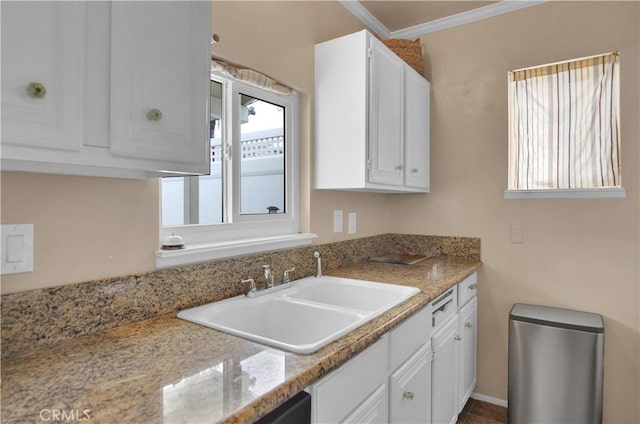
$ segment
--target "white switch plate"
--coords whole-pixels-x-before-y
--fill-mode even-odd
[[[341,210],[334,210],[333,213],[333,232],[335,233],[339,233],[343,232],[343,211]]]
[[[349,212],[348,215],[348,234],[355,234],[357,230],[357,213],[355,212]]]
[[[1,275],[17,273],[28,272],[33,272],[33,224],[0,224],[1,244]]]

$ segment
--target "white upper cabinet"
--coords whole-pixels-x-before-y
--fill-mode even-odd
[[[370,151],[369,182],[394,186],[403,186],[403,145],[402,141],[404,132],[403,114],[404,64],[394,53],[381,43],[370,42],[369,94],[369,141]]]
[[[382,43],[365,30],[356,33],[318,44],[315,48],[315,137],[314,141],[315,177],[315,187],[321,189],[332,189],[381,192],[429,192],[429,83]]]
[[[208,105],[210,70],[210,2],[109,2],[2,2],[2,169],[9,170],[117,177],[153,177],[174,172],[198,174],[207,173],[209,164]]]
[[[125,156],[166,160],[174,160],[181,163],[196,163],[203,157],[207,157],[207,146],[201,141],[207,139],[207,98],[209,94],[209,82],[202,78],[203,69],[207,70],[209,61],[208,46],[203,45],[201,39],[208,39],[209,25],[200,17],[208,11],[201,2],[122,2],[112,3],[111,29],[111,149],[113,153]]]
[[[412,69],[406,68],[405,73],[405,142],[404,173],[406,186],[430,191],[430,83]]]
[[[2,22],[1,70],[2,76],[2,140],[3,148],[7,145],[16,145],[66,150],[78,150],[82,148],[83,121],[84,39],[84,2],[6,2],[1,2]]]

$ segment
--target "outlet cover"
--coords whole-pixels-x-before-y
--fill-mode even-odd
[[[355,212],[349,212],[348,215],[348,234],[355,234],[357,231],[357,213]]]
[[[334,210],[333,213],[333,232],[335,233],[339,233],[343,232],[343,211],[341,210]]]
[[[33,224],[2,224],[0,226],[2,259],[1,264],[1,275],[17,273],[33,272]]]

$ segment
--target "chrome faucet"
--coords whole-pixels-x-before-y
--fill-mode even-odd
[[[285,270],[282,277],[281,284],[285,284],[291,282],[289,274],[296,270],[294,269],[296,268],[290,268],[292,269]]]
[[[316,259],[316,273],[315,277],[321,277],[322,275],[322,261],[321,256],[319,251],[315,251],[313,254],[313,255]]]
[[[253,297],[257,294],[257,289],[256,284],[253,278],[248,278],[250,279],[242,279],[241,282],[243,284],[249,283],[249,288],[247,292],[244,294],[248,297]]]
[[[274,287],[274,278],[269,265],[263,265],[262,267],[263,273],[265,280],[265,287],[266,289]]]

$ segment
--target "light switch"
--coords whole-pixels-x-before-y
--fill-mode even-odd
[[[355,212],[349,212],[348,215],[348,234],[355,234],[357,230],[357,213]]]
[[[1,274],[9,274],[27,272],[33,271],[33,224],[2,224],[0,227],[1,238],[2,242],[1,247],[1,255],[2,259],[1,268]]]
[[[341,210],[334,210],[333,213],[333,232],[335,233],[339,233],[343,232],[343,211]]]
[[[24,259],[24,235],[9,235],[7,238],[7,262],[11,263],[22,262]]]

